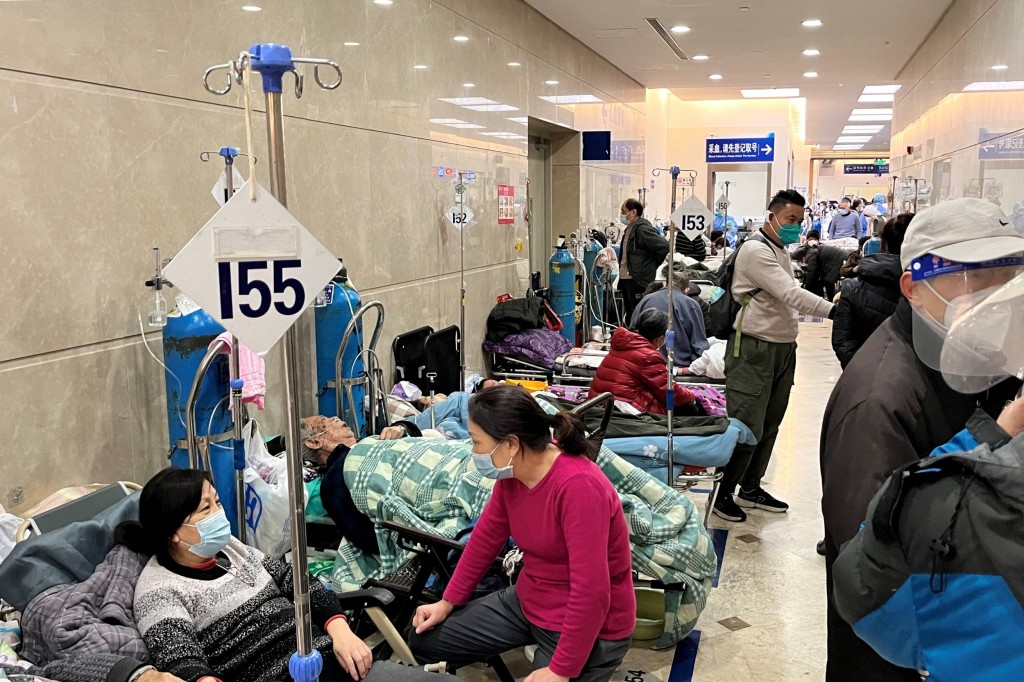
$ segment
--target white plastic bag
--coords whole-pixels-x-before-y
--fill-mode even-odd
[[[283,457],[276,457],[270,454],[263,437],[255,420],[250,420],[243,426],[242,435],[244,441],[246,466],[253,469],[263,480],[270,484],[274,484],[283,479],[283,473],[286,469],[286,463]]]
[[[245,484],[245,518],[250,544],[272,558],[280,558],[291,548],[290,527],[290,507],[288,490],[287,461],[283,458],[270,455],[254,421],[249,421],[243,434],[245,440],[247,465],[243,472],[243,480]],[[309,500],[303,485],[304,496],[303,509]]]

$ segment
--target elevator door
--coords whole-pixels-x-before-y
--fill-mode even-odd
[[[528,147],[528,154],[529,238],[529,255],[531,272],[541,272],[541,286],[547,286],[547,261],[551,252],[551,240],[550,145],[547,140],[539,137],[531,136]]]

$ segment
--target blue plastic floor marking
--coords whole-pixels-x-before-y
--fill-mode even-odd
[[[692,682],[696,658],[701,635],[700,631],[694,630],[677,645],[669,677],[666,682]]]
[[[726,529],[715,528],[710,530],[711,536],[717,559],[717,563],[716,572],[712,582],[712,587],[718,586],[724,558],[729,531]]]

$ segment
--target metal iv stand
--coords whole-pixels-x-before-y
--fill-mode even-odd
[[[460,170],[456,188],[458,211],[462,220],[459,231],[460,236],[460,323],[458,339],[460,359],[460,386],[465,387],[466,379],[466,369],[465,346],[463,340],[463,336],[465,332],[466,290],[464,252],[464,239],[466,226],[464,204],[464,196],[466,189],[464,182],[464,174]],[[433,391],[433,382],[430,383]]]
[[[299,382],[300,367],[297,353],[299,346],[299,331],[292,325],[281,342],[286,370],[284,385],[285,401],[288,407],[287,431],[288,471],[292,552],[291,562],[293,577],[297,648],[289,663],[289,673],[296,682],[316,682],[323,667],[321,655],[313,646],[309,593],[309,576],[306,565],[305,492],[302,471],[302,455],[300,443],[300,408],[295,392]],[[266,105],[270,184],[270,193],[286,208],[287,201],[283,127],[282,89],[284,75],[291,71],[295,76],[295,93],[297,98],[302,96],[304,79],[296,69],[297,64],[314,64],[314,80],[322,89],[333,90],[340,86],[343,73],[337,64],[329,60],[294,57],[288,47],[271,43],[254,45],[237,60],[208,68],[203,77],[204,86],[212,94],[223,95],[230,91],[233,79],[242,85],[246,60],[261,76]],[[228,70],[225,88],[217,89],[209,84],[209,75],[218,70]],[[337,75],[337,81],[327,84],[320,79],[319,66],[331,67]]]

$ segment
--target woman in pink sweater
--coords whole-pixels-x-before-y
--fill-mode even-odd
[[[473,443],[473,460],[482,475],[498,480],[441,602],[419,607],[414,618],[413,652],[424,662],[446,661],[458,665],[473,663],[527,644],[537,644],[533,672],[525,682],[608,682],[628,650],[635,619],[629,535],[620,501],[610,482],[593,460],[597,453],[587,440],[583,420],[568,412],[548,416],[523,388],[504,384],[475,395],[469,405],[469,430]],[[524,567],[515,586],[465,603],[511,535],[524,554]]]

